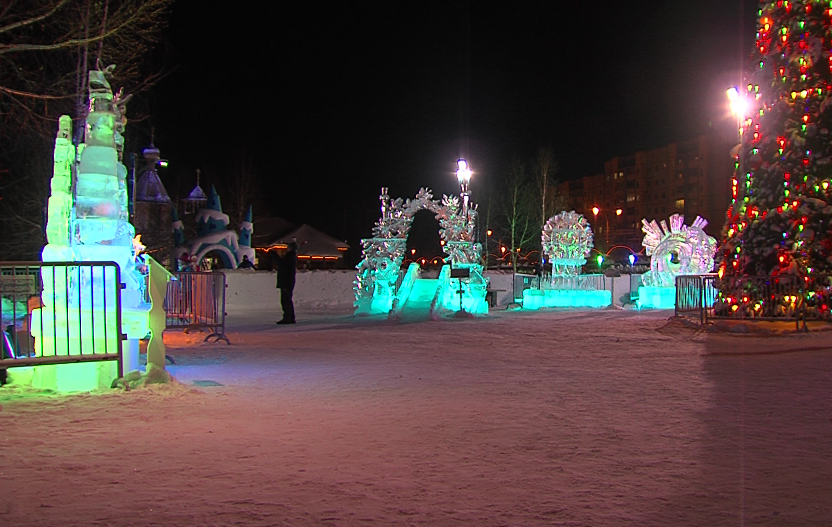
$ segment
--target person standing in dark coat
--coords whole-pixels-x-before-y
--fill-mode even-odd
[[[284,254],[275,254],[275,260],[277,272],[277,278],[276,287],[280,289],[280,294],[281,306],[283,313],[283,318],[276,323],[279,324],[292,324],[296,323],[293,302],[293,291],[295,282],[297,263],[297,254],[298,246],[297,242],[293,240],[287,244],[287,249]]]

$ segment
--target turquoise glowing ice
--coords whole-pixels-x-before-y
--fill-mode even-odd
[[[660,226],[654,219],[651,223],[644,219],[642,229],[645,234],[643,241],[647,256],[651,256],[651,269],[641,277],[643,285],[639,288],[637,306],[650,308],[669,309],[675,307],[675,280],[677,275],[701,274],[708,273],[713,269],[716,240],[703,231],[708,221],[698,216],[690,226],[684,225],[684,215],[675,214],[670,217],[670,226],[662,219]]]
[[[400,271],[405,255],[407,236],[415,214],[424,209],[434,213],[440,224],[440,235],[448,257],[437,282],[431,282],[433,288],[430,306],[431,313],[460,310],[458,290],[463,290],[462,310],[472,313],[487,313],[485,297],[487,286],[480,261],[481,247],[475,240],[476,207],[464,207],[457,196],[444,195],[441,201],[433,199],[431,190],[421,188],[415,198],[404,201],[400,198],[391,201],[386,188],[381,188],[381,217],[374,226],[372,238],[362,239],[363,258],[357,266],[357,275],[354,284],[356,314],[373,314],[396,313],[404,308],[412,291],[420,291],[419,295],[428,295],[422,291],[426,283],[415,283],[421,279],[418,264],[409,268],[403,280],[399,283]],[[468,269],[468,277],[463,280],[450,278],[450,267]]]

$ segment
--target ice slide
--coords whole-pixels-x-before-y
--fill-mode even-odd
[[[439,279],[435,278],[417,278],[413,284],[411,290],[404,303],[401,309],[400,317],[406,319],[429,319],[432,312],[432,306],[436,297],[439,284]]]
[[[441,286],[443,285],[441,275],[440,278],[421,278],[421,270],[417,264],[413,263],[409,268],[400,286],[388,316],[406,321],[428,320],[436,309]]]

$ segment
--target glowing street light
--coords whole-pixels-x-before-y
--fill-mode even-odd
[[[469,167],[465,159],[458,159],[457,163],[458,167],[457,172],[456,170],[458,180],[461,186],[463,194],[464,193],[468,192],[468,185],[472,176],[472,172]]]
[[[728,89],[726,93],[729,100],[729,106],[731,114],[737,118],[737,128],[740,140],[741,142],[742,132],[742,123],[745,118],[749,108],[748,100],[740,93],[739,87],[734,86]]]
[[[458,167],[456,172],[457,178],[461,188],[461,195],[463,202],[463,213],[467,222],[468,214],[469,190],[469,185],[472,173],[465,159],[458,159],[457,163]]]
[[[732,114],[740,119],[744,118],[748,108],[747,100],[740,94],[739,88],[735,86],[728,89],[727,94],[729,101],[729,106]]]

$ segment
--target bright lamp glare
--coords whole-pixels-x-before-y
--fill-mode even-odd
[[[458,166],[457,174],[458,180],[461,184],[467,184],[468,181],[470,181],[472,173],[468,166],[467,161],[463,159],[459,159],[457,162]]]
[[[744,117],[747,111],[748,104],[745,98],[740,95],[739,90],[735,87],[727,89],[727,94],[729,101],[729,105],[732,115],[740,117]]]

